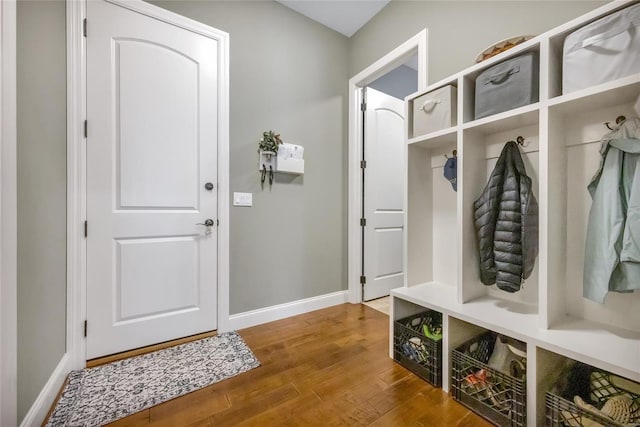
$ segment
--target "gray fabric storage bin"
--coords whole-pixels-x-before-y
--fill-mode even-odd
[[[481,118],[537,102],[539,97],[539,75],[538,52],[529,52],[494,65],[480,73],[476,79],[475,90],[475,119]]]

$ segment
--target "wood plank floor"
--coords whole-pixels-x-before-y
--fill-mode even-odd
[[[388,316],[363,305],[346,304],[238,331],[262,363],[261,367],[109,424],[114,427],[151,425],[156,426],[418,426],[432,427],[445,426],[483,427],[489,424],[457,403],[441,390],[433,387],[400,366],[388,357]]]

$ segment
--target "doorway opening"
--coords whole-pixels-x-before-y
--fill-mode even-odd
[[[405,117],[404,98],[418,89],[418,72],[404,63],[362,89],[364,102],[362,110],[363,130],[362,140],[363,146],[362,160],[365,167],[361,168],[362,180],[362,219],[361,225],[362,245],[361,253],[362,263],[362,301],[370,301],[387,297],[391,289],[402,286],[404,281],[403,254],[404,213],[403,184],[405,173],[404,156]],[[417,63],[417,53],[409,58],[408,64]]]
[[[349,301],[354,304],[389,296],[389,290],[405,285],[405,241],[406,183],[405,174],[406,162],[404,97],[426,87],[427,76],[426,63],[427,29],[424,30],[361,72],[350,80],[349,141],[349,274]]]

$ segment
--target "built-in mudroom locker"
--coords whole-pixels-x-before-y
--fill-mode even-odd
[[[499,426],[640,426],[640,253],[640,97],[640,2],[613,2],[543,34],[535,36],[407,97],[407,199],[405,229],[407,258],[405,286],[392,291],[390,356],[433,384],[440,385],[458,401]],[[431,115],[436,122],[424,125]]]

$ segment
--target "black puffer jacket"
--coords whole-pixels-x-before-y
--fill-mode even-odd
[[[510,140],[503,149],[495,167],[482,194],[474,203],[474,222],[479,245],[481,281],[486,285],[496,284],[501,289],[508,292],[516,292],[520,290],[522,280],[529,277],[533,269],[538,250],[538,205],[532,190],[532,181],[527,175],[517,144]]]

